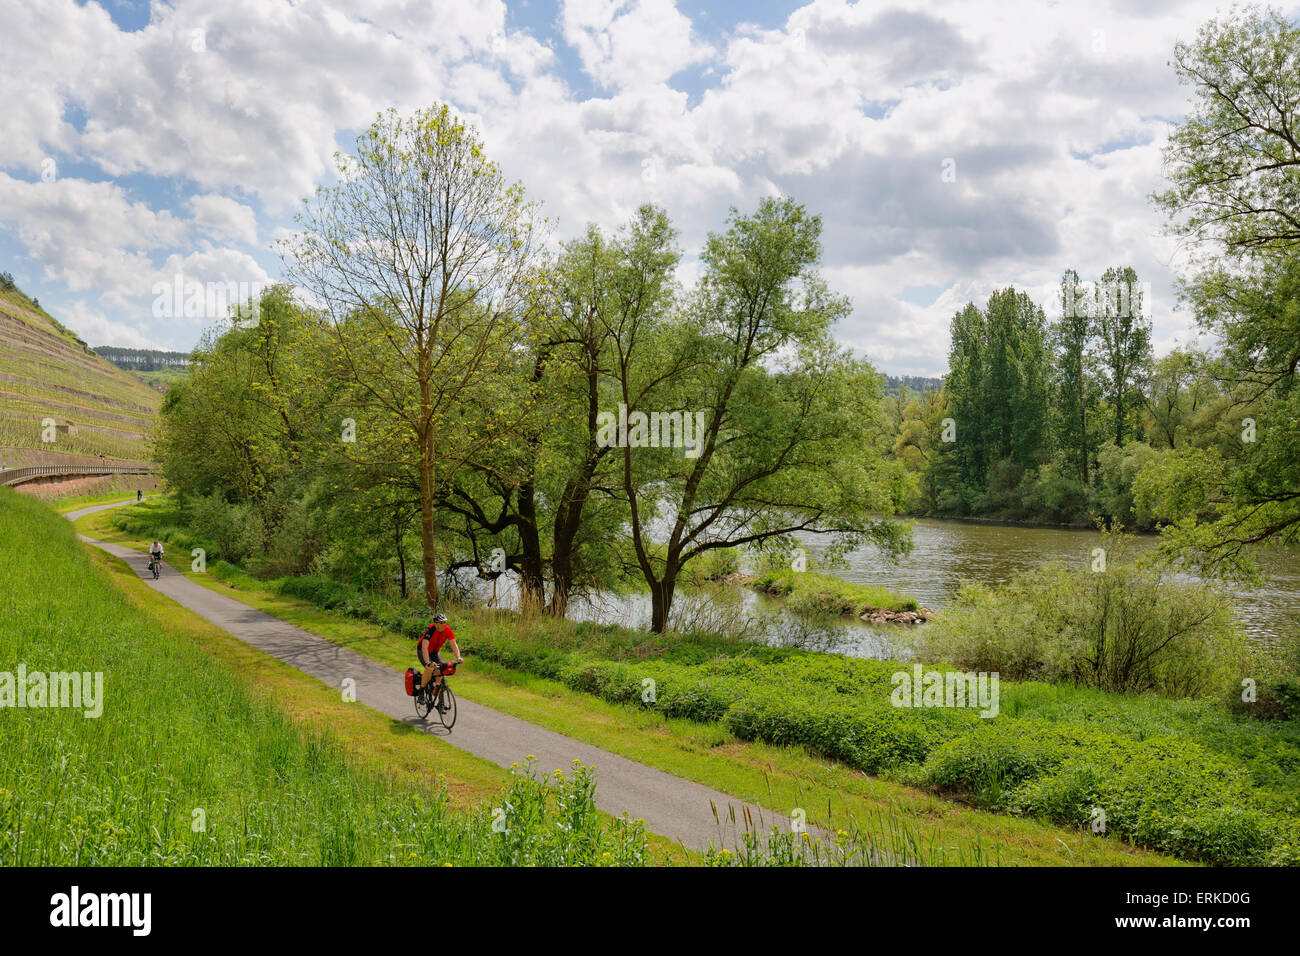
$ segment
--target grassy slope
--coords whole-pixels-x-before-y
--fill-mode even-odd
[[[132,436],[151,433],[162,395],[135,376],[112,365],[84,346],[75,336],[16,289],[0,292],[0,464],[15,466],[36,463],[55,463],[63,456],[103,456],[120,460],[148,460],[149,454],[145,440]],[[59,435],[54,445],[41,442],[39,421],[47,416],[61,423],[70,420],[82,427],[75,436]]]
[[[783,747],[739,739],[718,724],[668,718],[657,712],[614,704],[570,689],[557,682],[517,672],[474,657],[475,623],[456,625],[472,665],[457,674],[457,689],[467,698],[641,762],[705,784],[786,815],[796,806],[807,809],[809,820],[832,828],[848,825],[851,818],[882,846],[914,841],[929,862],[992,862],[1007,865],[1179,865],[1179,861],[1079,831],[973,809],[901,784],[872,777],[827,760],[799,746]],[[374,659],[398,668],[409,666],[409,641],[371,624],[361,623],[266,590],[259,581],[237,572],[194,574],[187,563],[172,562],[188,578]],[[76,524],[83,534],[143,550],[145,543],[112,527],[113,511],[83,518]]]
[[[358,705],[345,703],[334,689],[262,654],[151,591],[121,562],[77,545],[67,522],[30,500],[0,488],[0,592],[6,596],[0,623],[7,638],[0,648],[0,671],[90,670],[104,672],[105,712],[96,720],[69,709],[0,709],[0,863],[13,864],[149,865],[565,862],[560,840],[542,838],[533,850],[491,836],[491,795],[521,782],[496,766]],[[654,839],[655,859],[667,852],[677,861],[690,857]],[[206,811],[206,830],[197,834],[191,827],[195,807]]]

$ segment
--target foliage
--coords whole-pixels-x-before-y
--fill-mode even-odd
[[[967,585],[936,622],[911,635],[922,658],[945,660],[964,670],[998,672],[1007,679],[1064,682],[1121,693],[1155,692],[1176,697],[1217,696],[1244,674],[1244,640],[1227,600],[1206,586],[1180,583],[1161,570],[1140,567],[1126,557],[1122,540],[1111,534],[1105,542],[1105,570],[1044,565],[1020,573],[1004,586]]]
[[[1189,859],[1236,864],[1296,865],[1300,808],[1300,724],[1233,718],[1215,701],[1178,702],[1032,683],[1001,682],[1001,714],[985,721],[968,709],[892,707],[888,701],[896,664],[702,638],[659,643],[619,629],[577,625],[527,636],[505,620],[476,623],[472,646],[477,655],[625,705],[722,725],[738,737],[804,747],[850,766],[958,794],[996,811],[1044,817],[1068,826],[1092,826],[1095,806],[1105,810],[1107,833]],[[646,679],[654,680],[654,698],[645,699]]]

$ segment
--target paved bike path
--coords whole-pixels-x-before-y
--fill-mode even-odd
[[[734,808],[735,819],[743,821],[743,809],[748,807],[761,832],[784,819],[757,806],[459,697],[455,730],[449,734],[435,721],[429,725],[415,716],[411,699],[405,694],[401,671],[395,670],[200,585],[165,564],[158,581],[149,576],[147,554],[79,535],[85,541],[127,562],[149,586],[250,645],[338,689],[346,678],[354,681],[357,702],[442,738],[450,744],[505,767],[534,754],[542,772],[569,768],[574,758],[597,769],[597,807],[614,815],[626,812],[645,821],[648,830],[702,852],[711,840],[718,846],[736,846],[738,835],[728,808]],[[123,502],[84,508],[67,514],[68,520],[135,502]],[[720,827],[714,815],[713,806],[725,825]]]

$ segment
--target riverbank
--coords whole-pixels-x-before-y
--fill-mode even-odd
[[[1033,528],[1056,530],[1096,530],[1097,526],[1094,522],[1071,522],[1057,523],[981,516],[932,514],[914,514],[912,515],[896,515],[895,519],[911,521],[922,520],[961,522],[975,524],[1003,525],[1012,527]],[[1135,528],[1130,533],[1158,536],[1159,532],[1151,530],[1139,530]]]
[[[515,627],[498,627],[476,638],[476,654],[613,702],[718,725],[741,739],[800,745],[855,769],[1013,816],[1042,817],[1062,826],[1084,828],[1190,860],[1236,865],[1300,865],[1300,783],[1291,769],[1300,761],[1300,722],[1260,721],[1234,715],[1217,703],[1119,695],[1037,683],[1000,683],[996,716],[986,717],[961,706],[900,707],[896,698],[898,663],[689,637],[658,641],[619,631],[531,630]]]

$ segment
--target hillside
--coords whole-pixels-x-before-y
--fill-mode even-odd
[[[126,348],[111,346],[97,346],[94,351],[116,366],[129,371],[144,372],[167,371],[167,370],[184,371],[190,361],[188,353],[162,350]]]
[[[0,281],[0,466],[17,467],[38,464],[73,464],[97,462],[101,455],[112,461],[145,462],[151,457],[148,443],[163,396],[138,378],[106,361],[9,281]],[[42,442],[42,419],[53,419],[57,426],[53,442]]]

